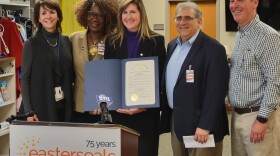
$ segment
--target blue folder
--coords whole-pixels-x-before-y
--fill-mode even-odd
[[[109,110],[114,110],[122,108],[124,109],[137,108],[154,108],[159,107],[159,85],[158,62],[158,57],[142,57],[138,58],[124,59],[123,60],[117,59],[111,59],[94,61],[90,61],[86,62],[85,67],[85,74],[84,107],[84,111],[90,111],[94,110],[99,109],[99,102],[107,102]],[[145,85],[151,84],[149,83],[144,85],[143,89],[139,89],[135,95],[125,95],[126,91],[125,83],[126,81],[126,68],[134,61],[144,62],[147,61],[152,62],[154,74],[153,80],[148,78],[147,81],[152,81],[155,86],[150,87],[155,89],[151,91],[155,96],[151,96],[153,103],[137,103],[137,101],[141,101],[141,98],[146,98],[147,94],[145,96]],[[139,73],[132,73],[136,76]],[[135,80],[137,83],[137,77],[135,77]],[[131,99],[129,103],[127,99]],[[136,104],[132,104],[134,100]],[[130,78],[134,83],[133,78]],[[139,82],[141,83],[141,79]]]

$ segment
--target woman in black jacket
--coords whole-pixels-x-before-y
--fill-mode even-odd
[[[159,68],[159,76],[160,80],[166,53],[164,42],[164,37],[152,31],[149,26],[147,17],[143,3],[141,0],[124,0],[120,5],[118,11],[118,19],[117,30],[115,34],[107,39],[105,43],[105,59],[120,59],[155,56],[158,56]],[[152,108],[148,109],[140,108],[134,108],[132,109],[119,109],[116,111],[111,112],[112,118],[114,123],[120,124],[128,127],[140,132],[139,143],[139,148],[138,150],[139,156],[158,156],[159,132],[159,127],[160,113],[158,108]]]
[[[25,42],[23,51],[22,66],[22,78],[21,82],[23,101],[24,109],[26,113],[31,111],[35,112],[35,115],[26,119],[29,121],[49,121],[58,122],[70,121],[72,111],[73,107],[72,96],[73,68],[72,62],[71,45],[69,38],[65,36],[61,35],[61,22],[63,18],[60,4],[55,0],[38,0],[34,7],[34,21],[38,29],[35,35]]]

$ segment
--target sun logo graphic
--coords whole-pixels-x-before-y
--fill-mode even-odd
[[[36,146],[40,145],[41,141],[41,139],[39,138],[35,138],[34,136],[31,138],[25,138],[25,140],[21,140],[21,145],[17,147],[18,151],[16,154],[18,155],[16,156],[27,156],[30,150],[31,149],[32,149]]]

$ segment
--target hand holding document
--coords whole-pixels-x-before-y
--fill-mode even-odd
[[[215,143],[213,134],[212,134],[208,136],[208,139],[206,143],[202,144],[194,140],[194,136],[183,136],[183,140],[185,145],[185,148],[202,148],[211,147],[215,147]]]

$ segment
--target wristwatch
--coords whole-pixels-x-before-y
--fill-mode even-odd
[[[268,119],[260,116],[257,116],[256,120],[257,120],[262,123],[267,123]]]

